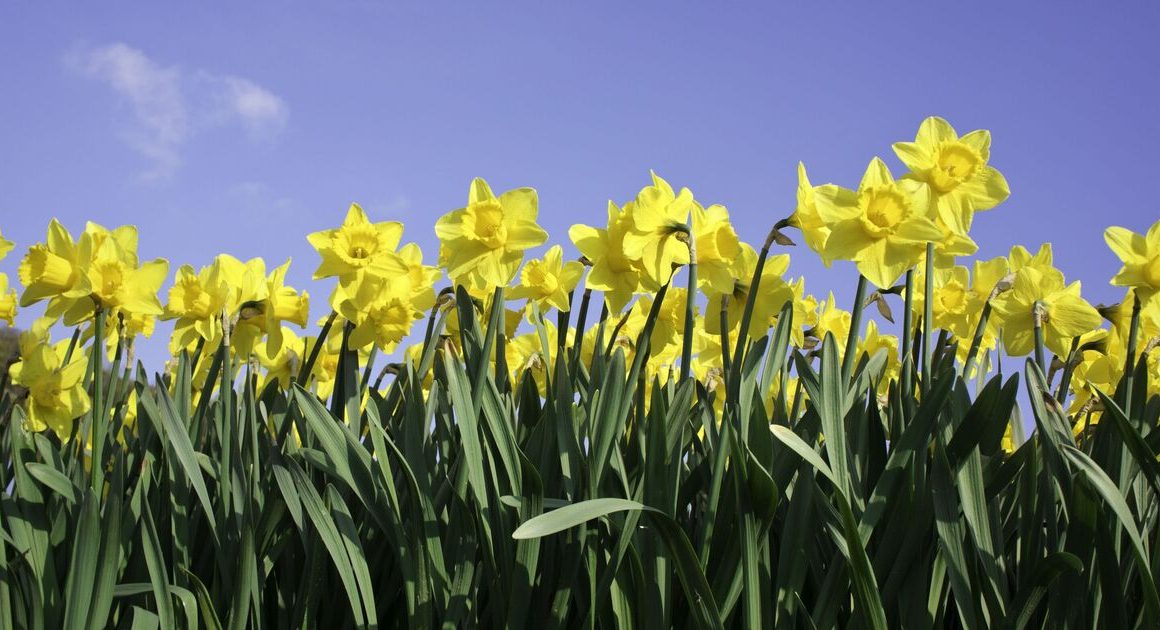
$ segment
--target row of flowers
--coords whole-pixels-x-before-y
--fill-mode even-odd
[[[577,298],[596,292],[604,298],[599,319],[612,322],[613,342],[631,355],[656,295],[668,286],[651,332],[647,368],[653,375],[679,366],[713,389],[722,385],[723,343],[735,343],[747,302],[753,302],[748,337],[766,335],[787,302],[793,305],[792,345],[809,351],[829,334],[844,342],[856,324],[859,352],[888,351],[882,393],[899,377],[902,353],[897,336],[885,334],[873,319],[862,325],[833,301],[807,294],[803,278],[788,278],[789,254],[767,255],[771,247],[792,243],[784,231],[792,225],[826,265],[852,260],[860,275],[859,306],[868,282],[875,290],[868,296],[888,318],[887,295],[905,295],[912,335],[924,313],[958,345],[959,362],[984,369],[997,347],[1013,357],[1049,349],[1072,382],[1071,414],[1098,421],[1093,391],[1111,392],[1128,364],[1133,321],[1137,327],[1139,351],[1148,352],[1160,336],[1160,221],[1142,235],[1120,227],[1107,228],[1105,240],[1124,265],[1110,282],[1127,290],[1118,306],[1098,309],[1082,298],[1079,281],[1069,283],[1053,263],[1050,243],[1033,253],[1018,245],[1007,256],[958,264],[978,251],[969,233],[976,213],[994,208],[1009,196],[1007,181],[990,163],[990,133],[982,129],[959,136],[946,120],[933,116],[922,123],[913,142],[897,142],[892,149],[909,171],[896,179],[884,161],[874,157],[855,190],[832,184],[814,186],[800,164],[796,211],[774,228],[760,250],[740,240],[723,205],[702,205],[688,188],[675,189],[658,174],[629,202],[608,204],[605,224],[572,226],[567,235],[580,256],[569,256],[559,244],[525,263],[526,251],[545,245],[549,236],[537,222],[538,197],[531,187],[495,194],[482,178],[471,182],[466,206],[443,215],[434,226],[440,245],[438,265],[426,265],[418,244],[402,244],[404,225],[395,221],[372,222],[356,203],[339,226],[306,236],[321,258],[313,279],[334,279],[328,323],[350,324],[347,334],[319,339],[294,332],[308,325],[310,295],[284,284],[289,262],[271,269],[258,257],[244,262],[224,253],[199,270],[185,264],[175,271],[165,304],[158,298],[171,270],[167,260],[139,261],[136,228],[87,224],[77,238],[54,219],[44,242],[32,245],[19,263],[19,294],[0,273],[0,319],[12,324],[17,309],[45,302],[43,317],[21,337],[21,360],[10,368],[11,381],[26,388],[29,429],[53,429],[65,440],[91,403],[82,382],[86,364],[83,344],[102,321],[106,353],[131,352],[134,338],[152,334],[156,319],[175,321],[168,349],[202,356],[197,372],[203,379],[214,349],[227,343],[235,361],[261,366],[263,377],[287,387],[314,346],[320,345],[309,379],[320,396],[328,396],[343,337],[370,362],[369,352],[396,353],[418,322],[449,302],[436,291],[444,275],[487,307],[497,297],[520,307],[508,310],[506,361],[511,378],[544,370],[545,342],[594,350],[596,325],[561,317],[581,329],[560,330],[542,316],[550,310],[571,314]],[[48,333],[57,321],[77,329],[77,336],[52,344]],[[1150,359],[1152,393],[1160,392],[1160,361]],[[456,343],[456,310],[449,309],[447,343]],[[519,335],[523,319],[543,328]],[[0,235],[0,259],[14,247]],[[683,283],[673,275],[685,269]],[[417,346],[403,351],[414,358]]]

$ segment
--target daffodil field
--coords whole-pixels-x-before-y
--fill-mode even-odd
[[[1160,625],[1160,351],[1160,221],[1143,234],[1110,226],[1104,240],[1124,265],[1110,282],[1125,291],[1119,305],[1094,307],[1054,264],[1050,243],[978,260],[970,227],[1000,214],[1009,185],[991,163],[989,132],[958,133],[936,116],[921,123],[914,141],[892,146],[901,168],[874,157],[855,188],[812,184],[800,165],[797,198],[771,214],[764,243],[742,243],[724,206],[703,203],[655,174],[636,195],[546,248],[535,189],[520,188],[497,194],[480,178],[470,183],[466,205],[437,219],[438,261],[404,241],[401,223],[374,220],[353,204],[339,226],[306,236],[320,258],[314,275],[330,315],[310,322],[310,294],[286,285],[287,268],[221,254],[202,267],[138,260],[136,228],[49,224],[44,242],[25,244],[15,279],[0,274],[0,321],[35,321],[18,335],[18,355],[0,366],[0,628],[857,627],[1131,627]],[[853,301],[788,276],[790,251],[848,269]],[[173,321],[169,363],[145,366],[134,357],[159,320]],[[0,236],[0,258],[17,247]]]

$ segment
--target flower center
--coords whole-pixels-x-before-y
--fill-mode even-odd
[[[948,192],[973,176],[976,170],[982,161],[977,153],[969,147],[959,142],[951,142],[943,145],[938,151],[935,167],[932,171],[932,184],[939,192]]]
[[[379,235],[371,225],[347,227],[341,229],[337,236],[338,244],[337,251],[341,253],[347,263],[357,267],[366,266],[370,260],[380,249]]]
[[[494,249],[502,247],[506,241],[507,229],[504,223],[504,212],[498,200],[488,200],[477,203],[470,207],[467,214],[468,234],[483,243],[488,247]]]
[[[939,290],[937,297],[938,301],[942,310],[947,313],[959,314],[963,312],[967,301],[967,295],[965,289],[958,282],[951,282]]]
[[[890,233],[909,215],[908,201],[904,195],[892,187],[886,188],[871,188],[863,193],[864,220],[863,224],[871,234],[876,236]]]
[[[122,286],[124,278],[124,271],[121,264],[115,261],[95,262],[92,268],[93,290],[102,300],[107,301],[111,300]]]
[[[63,391],[60,384],[59,375],[53,374],[48,378],[37,383],[32,386],[29,391],[31,396],[38,405],[55,409],[61,406],[61,399]]]
[[[559,288],[559,283],[556,277],[552,274],[546,271],[540,261],[531,261],[526,268],[527,272],[526,285],[537,289],[544,295],[548,295],[553,293]]]

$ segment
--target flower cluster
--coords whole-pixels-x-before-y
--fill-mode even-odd
[[[264,384],[286,388],[297,382],[326,399],[347,352],[369,371],[377,352],[415,362],[432,341],[455,352],[462,325],[452,289],[461,286],[482,311],[506,308],[502,358],[512,383],[529,377],[543,394],[552,357],[565,350],[587,365],[595,354],[620,349],[630,360],[642,351],[648,382],[680,371],[699,380],[709,393],[723,388],[731,351],[768,334],[782,316],[791,316],[787,343],[812,358],[822,343],[835,343],[840,357],[851,347],[860,356],[886,356],[876,390],[883,395],[915,369],[913,340],[924,330],[940,330],[965,372],[988,371],[994,355],[1055,355],[1043,369],[1069,378],[1069,410],[1077,425],[1099,421],[1098,392],[1107,393],[1160,340],[1160,221],[1142,235],[1120,227],[1107,228],[1106,243],[1124,264],[1111,283],[1127,290],[1121,305],[1097,309],[1082,298],[1079,281],[1069,283],[1054,265],[1050,243],[987,260],[968,259],[979,249],[969,235],[976,213],[994,208],[1010,196],[1007,181],[990,163],[990,133],[980,129],[961,136],[941,117],[923,120],[913,142],[895,142],[893,151],[908,171],[897,178],[881,158],[873,158],[856,188],[813,183],[799,163],[796,208],[758,247],[740,240],[724,205],[700,203],[688,188],[675,188],[657,173],[632,199],[608,202],[605,222],[572,225],[568,232],[575,254],[556,244],[525,262],[525,254],[549,241],[538,221],[537,191],[521,187],[496,195],[482,178],[471,181],[466,206],[446,213],[434,224],[440,246],[437,266],[426,265],[418,244],[402,244],[403,224],[394,221],[372,222],[358,204],[351,205],[341,225],[306,236],[320,258],[314,280],[333,279],[329,315],[317,336],[298,333],[309,324],[310,296],[285,284],[289,261],[271,269],[260,257],[244,261],[222,253],[201,269],[185,264],[176,269],[164,306],[158,296],[170,270],[166,260],[139,261],[136,228],[87,224],[77,239],[54,219],[43,242],[30,246],[19,264],[19,288],[0,273],[0,319],[12,326],[17,310],[45,301],[44,316],[20,337],[21,360],[10,369],[11,381],[27,390],[27,427],[35,431],[50,428],[66,441],[93,403],[83,380],[86,367],[131,349],[134,337],[151,335],[156,318],[174,321],[170,352],[195,357],[194,383],[203,388],[214,356],[226,353],[230,367],[247,366],[261,375]],[[785,229],[794,226],[826,265],[849,260],[875,292],[860,295],[852,310],[839,309],[832,293],[822,300],[807,293],[803,278],[787,277],[791,257],[770,248],[792,244]],[[888,323],[861,318],[862,308],[872,302],[891,321],[890,296],[901,296],[909,327],[887,335]],[[433,324],[443,311],[442,338],[403,347],[423,318]],[[48,332],[57,321],[79,331],[71,341],[52,343]],[[1152,394],[1160,392],[1160,362],[1148,355]],[[94,336],[108,344],[96,358],[86,341]],[[0,259],[14,247],[0,234]],[[585,318],[593,294],[599,315]],[[784,388],[780,372],[770,386]]]

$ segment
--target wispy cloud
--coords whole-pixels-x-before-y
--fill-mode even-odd
[[[246,78],[200,70],[188,71],[177,65],[165,65],[150,58],[142,51],[119,42],[104,46],[74,50],[66,56],[66,64],[81,75],[105,84],[128,104],[131,114],[123,135],[129,145],[151,161],[151,168],[142,175],[153,180],[171,176],[181,163],[181,147],[194,135],[213,127],[241,126],[251,138],[264,138],[277,134],[286,124],[289,114],[286,103],[274,93]]]

